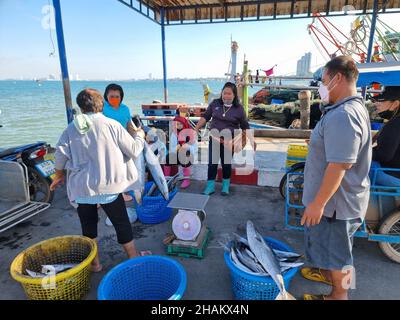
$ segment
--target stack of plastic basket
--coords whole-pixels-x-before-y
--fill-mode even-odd
[[[279,295],[279,289],[273,279],[268,276],[257,276],[246,273],[237,268],[231,260],[229,252],[224,252],[224,259],[226,264],[230,270],[232,283],[232,289],[235,299],[240,300],[273,300]],[[268,244],[273,249],[277,249],[283,251],[293,252],[293,250],[285,244],[277,240],[270,238],[264,238]],[[297,272],[299,267],[290,269],[282,274],[286,288],[288,291],[291,281]]]
[[[290,144],[288,147],[287,157],[286,164],[286,168],[289,168],[295,164],[299,162],[305,162],[308,152],[308,145]]]
[[[20,253],[14,260],[11,265],[10,270],[12,277],[22,285],[28,298],[32,300],[75,300],[84,298],[89,291],[90,281],[90,265],[97,253],[97,246],[95,241],[83,236],[63,236],[46,240],[36,244]],[[43,265],[57,265],[60,264],[78,264],[70,269],[56,274],[35,278],[28,275],[27,270],[40,273]]]
[[[98,291],[98,300],[180,300],[182,297],[186,288],[187,277],[184,268],[177,262],[171,258],[160,256],[145,256],[131,259],[130,259],[118,265],[108,272],[101,282]]]
[[[172,212],[172,208],[167,208],[169,201],[172,200],[178,191],[176,187],[172,192],[169,193],[169,199],[165,200],[163,196],[157,190],[157,194],[153,196],[143,196],[142,201],[140,205],[135,201],[136,212],[139,220],[145,224],[156,224],[161,223],[168,220],[171,216]],[[145,187],[144,194],[147,194],[154,182],[146,182]]]

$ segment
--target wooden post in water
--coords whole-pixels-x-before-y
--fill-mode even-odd
[[[310,119],[311,96],[311,91],[307,90],[303,90],[298,93],[298,95],[300,102],[300,111],[301,129],[309,129]]]

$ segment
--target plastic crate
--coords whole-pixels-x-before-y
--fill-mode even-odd
[[[167,248],[167,254],[172,255],[188,258],[192,257],[201,259],[204,258],[205,250],[211,237],[211,231],[212,230],[208,229],[202,243],[201,248],[181,247],[173,245],[168,245]]]
[[[165,200],[162,195],[160,195],[158,190],[158,195],[152,196],[143,196],[142,200],[142,204],[139,205],[136,201],[133,194],[132,195],[134,199],[136,211],[139,221],[145,224],[156,224],[161,223],[166,221],[170,218],[172,213],[172,209],[167,207],[170,200],[172,200],[178,191],[178,188],[176,188],[171,192],[169,194],[169,200]],[[155,182],[146,182],[145,187],[144,194],[146,194],[154,183]]]
[[[236,267],[231,260],[229,252],[224,252],[224,259],[226,264],[230,270],[232,283],[232,290],[236,300],[274,300],[280,292],[276,284],[272,278],[268,276],[258,276],[247,274]],[[271,248],[285,251],[294,252],[291,248],[285,244],[272,238],[264,237],[266,241]],[[282,274],[284,281],[285,287],[288,291],[291,281],[297,272],[299,268],[293,268],[287,271]]]
[[[118,265],[108,272],[101,282],[98,289],[98,300],[180,300],[182,297],[186,288],[187,278],[186,273],[182,265],[170,258],[161,256],[146,256],[130,259]]]
[[[287,153],[288,157],[295,157],[304,158],[307,156],[308,152],[308,146],[306,145],[290,144],[288,147],[288,151]]]
[[[306,145],[290,144],[288,147],[287,157],[286,162],[286,168],[289,168],[295,164],[301,162],[305,162],[308,154],[308,146]]]

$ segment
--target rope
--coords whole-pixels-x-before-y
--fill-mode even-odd
[[[50,39],[53,51],[49,53],[49,57],[55,57],[55,51],[56,53],[53,37],[52,33],[51,20],[51,16],[52,16],[50,13],[49,18],[49,31]],[[53,6],[50,5],[50,0],[48,0],[48,1],[49,8]]]

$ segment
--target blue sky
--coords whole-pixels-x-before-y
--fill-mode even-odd
[[[61,0],[66,47],[70,74],[74,75],[79,74],[80,79],[118,79],[147,78],[150,72],[155,77],[162,78],[161,33],[159,26],[115,0]],[[239,63],[240,70],[245,53],[251,69],[268,68],[278,63],[276,74],[287,74],[295,72],[297,59],[310,50],[313,54],[312,66],[320,65],[325,62],[308,34],[307,29],[310,19],[189,26],[173,26],[166,29],[168,77],[199,77],[212,76],[221,77],[227,71],[230,55],[230,36],[239,43]],[[42,22],[46,15],[41,10],[48,4],[50,0],[0,0],[0,79],[11,78],[38,78],[60,73],[55,30],[52,31],[56,52],[55,56],[48,56],[54,50],[50,38],[50,30],[42,28]],[[382,15],[381,19],[400,31],[400,14]],[[348,33],[352,17],[332,18],[334,23]]]

